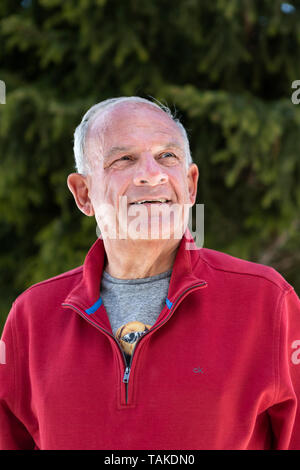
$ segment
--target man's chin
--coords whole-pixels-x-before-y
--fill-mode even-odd
[[[185,230],[183,227],[177,227],[174,231],[174,227],[170,228],[169,226],[163,227],[160,226],[159,228],[155,227],[151,230],[147,225],[143,226],[139,226],[138,230],[133,230],[129,228],[127,232],[127,237],[123,237],[123,239],[128,239],[134,241],[147,241],[151,242],[156,241],[164,241],[168,240],[181,239]]]
[[[160,220],[155,220],[146,218],[138,223],[130,223],[126,225],[118,224],[116,228],[111,224],[107,224],[99,230],[98,225],[96,231],[98,238],[105,240],[116,240],[145,241],[154,242],[152,241],[181,240],[186,228],[182,220],[174,225],[174,221],[171,223],[168,222],[164,223]]]

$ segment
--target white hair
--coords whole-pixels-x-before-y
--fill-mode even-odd
[[[186,160],[186,167],[188,168],[193,162],[190,150],[189,142],[186,130],[179,120],[172,113],[169,108],[156,100],[157,103],[151,101],[147,99],[135,96],[128,97],[122,97],[107,99],[92,106],[84,115],[80,123],[77,127],[74,134],[74,144],[73,148],[74,150],[75,164],[77,172],[85,175],[91,172],[91,169],[87,158],[85,154],[85,141],[88,129],[92,119],[93,118],[121,103],[125,102],[142,103],[150,105],[163,111],[176,123],[183,137]]]

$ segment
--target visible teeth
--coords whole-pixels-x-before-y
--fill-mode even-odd
[[[159,202],[164,203],[168,201],[167,199],[159,199],[155,200],[145,200],[136,202],[135,204],[149,203],[155,202]]]

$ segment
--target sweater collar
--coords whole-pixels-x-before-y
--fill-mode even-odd
[[[82,269],[81,279],[69,293],[63,303],[66,304],[71,304],[83,310],[88,314],[93,313],[99,308],[102,302],[100,295],[101,280],[104,267],[106,265],[107,257],[103,241],[100,237],[91,247],[86,256]],[[196,265],[201,262],[199,251],[200,250],[195,243],[191,234],[187,227],[178,247],[172,270],[168,294],[166,301],[170,306],[183,291],[194,285],[205,283],[205,281],[197,276],[194,269]]]

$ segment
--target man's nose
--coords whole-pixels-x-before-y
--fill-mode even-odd
[[[161,166],[152,155],[148,154],[140,157],[140,158],[134,179],[134,184],[138,186],[147,185],[154,186],[160,184],[166,183],[168,180],[168,176],[164,170]]]

